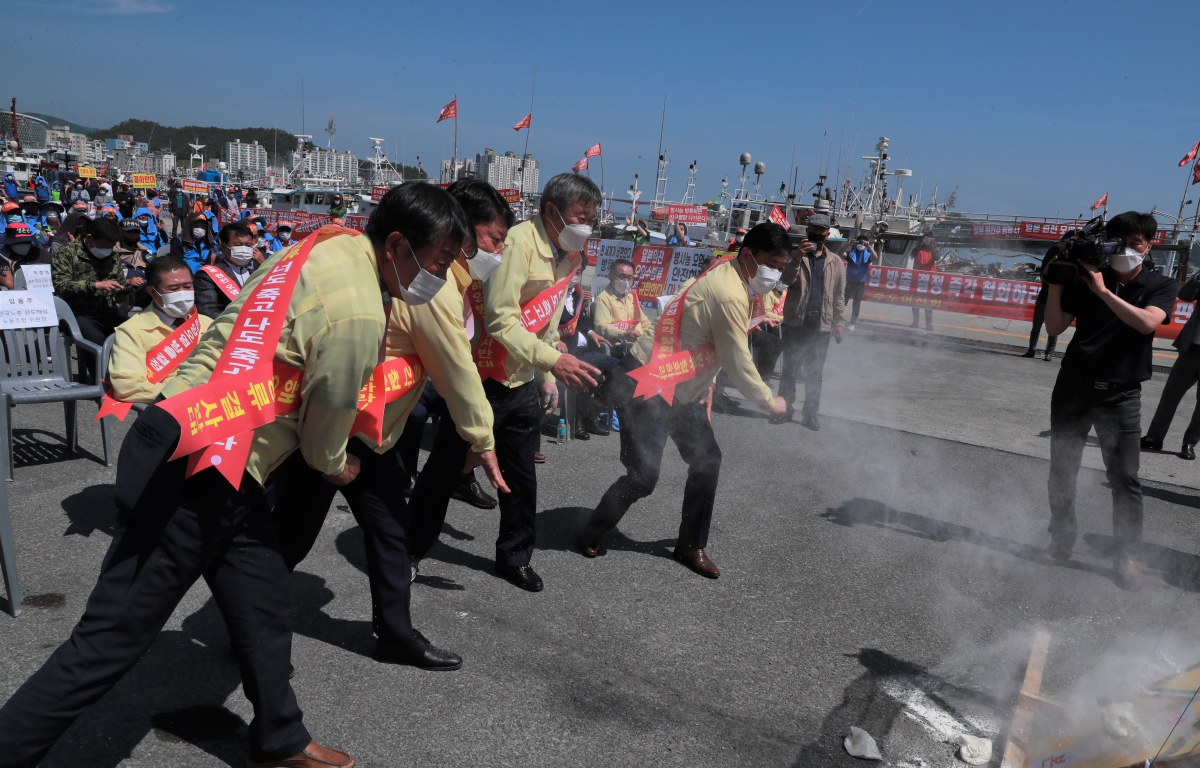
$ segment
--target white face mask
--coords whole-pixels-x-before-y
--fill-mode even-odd
[[[585,246],[593,230],[590,226],[582,224],[567,225],[561,214],[557,213],[563,228],[559,234],[559,246],[566,251],[581,251]]]
[[[190,313],[194,305],[194,291],[189,290],[160,294],[162,304],[161,311],[168,316],[175,318],[184,318]]]
[[[277,239],[282,243],[290,242],[291,238],[290,232],[277,232]]]
[[[614,279],[612,282],[614,292],[619,296],[624,297],[630,289],[631,285],[630,281],[622,279]]]
[[[192,232],[194,239],[199,240],[204,239],[207,232],[207,230],[202,228],[193,228]]]
[[[1110,264],[1113,269],[1118,272],[1129,272],[1133,270],[1144,261],[1144,255],[1132,248],[1126,247],[1123,253],[1115,254],[1110,258]]]
[[[473,278],[482,282],[486,281],[498,268],[501,264],[502,260],[502,255],[481,250],[477,250],[474,256],[467,260],[468,268],[470,273]]]
[[[767,267],[759,263],[755,276],[749,279],[749,284],[752,290],[759,295],[765,295],[775,289],[781,276],[782,272],[778,270]]]
[[[233,246],[229,248],[227,259],[231,264],[241,267],[248,265],[253,259],[255,250],[252,246]]]
[[[424,304],[432,300],[445,284],[445,280],[434,275],[421,267],[419,272],[408,287],[404,286],[399,276],[394,259],[390,263],[401,291],[401,298],[407,305],[414,306]],[[410,253],[417,262],[415,254],[409,245]]]

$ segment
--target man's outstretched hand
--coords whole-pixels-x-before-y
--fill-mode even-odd
[[[512,493],[502,476],[494,450],[479,452],[471,451],[468,455],[464,473],[472,471],[475,466],[482,467],[492,487],[502,493]]]
[[[570,355],[563,354],[550,370],[557,380],[562,382],[573,392],[584,392],[598,384],[595,377],[600,375],[600,370]]]

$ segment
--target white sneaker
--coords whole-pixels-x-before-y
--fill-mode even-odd
[[[855,329],[855,325],[856,324],[852,323],[848,325],[847,330],[852,331],[856,330]]]

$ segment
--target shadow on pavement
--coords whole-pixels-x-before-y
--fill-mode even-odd
[[[85,458],[103,465],[103,460],[80,445],[75,453],[69,450],[64,437],[40,429],[23,428],[12,430],[12,449],[15,468],[44,465],[74,460],[80,458]],[[81,432],[87,423],[81,414],[80,426]],[[51,440],[40,439],[44,437]]]
[[[561,507],[542,511],[538,515],[538,548],[579,554],[579,538],[593,509],[581,507]],[[625,551],[650,554],[671,560],[676,538],[670,538],[644,542],[631,539],[617,528],[604,535],[599,552],[603,555],[609,551]],[[636,514],[636,508],[630,512]]]
[[[842,526],[869,525],[879,528],[938,542],[960,541],[980,546],[1034,563],[1051,567],[1066,567],[1112,578],[1113,570],[1073,560],[1062,563],[1047,563],[1043,558],[1044,549],[1038,547],[989,534],[970,527],[939,520],[914,513],[896,510],[881,502],[860,498],[848,501],[837,509],[829,509],[820,516]]]
[[[114,484],[98,484],[86,488],[62,500],[61,505],[70,522],[63,536],[78,535],[90,537],[93,532],[99,531],[111,537],[115,532],[115,519],[117,512],[113,499]]]
[[[360,527],[356,526],[339,534],[335,540],[335,545],[339,553],[358,570],[366,576],[367,570],[364,536]],[[438,576],[426,575],[418,575],[416,583],[438,589],[457,591],[465,588],[453,580]],[[455,531],[459,535],[454,538],[468,535]]]
[[[1142,543],[1139,561],[1146,567],[1163,572],[1164,582],[1189,591],[1200,591],[1200,556],[1183,552],[1164,546],[1148,543]],[[1112,557],[1116,550],[1115,540],[1110,536],[1086,532],[1082,537],[1083,541],[1104,557]]]
[[[1189,507],[1195,509],[1200,509],[1200,494],[1194,493],[1182,493],[1168,489],[1160,488],[1148,485],[1143,485],[1142,491],[1144,496],[1148,496],[1172,504]]]
[[[371,620],[350,620],[333,618],[320,609],[333,601],[335,594],[327,587],[324,579],[297,569],[292,573],[290,583],[293,607],[293,632],[368,658],[373,658],[376,643]],[[361,548],[361,531],[355,528],[359,532]]]

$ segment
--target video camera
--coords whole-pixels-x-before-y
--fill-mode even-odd
[[[1111,239],[1104,237],[1105,223],[1101,215],[1089,221],[1081,230],[1073,230],[1067,233],[1055,247],[1059,250],[1057,258],[1045,267],[1042,280],[1047,284],[1072,285],[1078,280],[1082,264],[1088,264],[1100,270],[1108,266],[1110,257],[1122,251],[1126,245],[1122,239]]]

